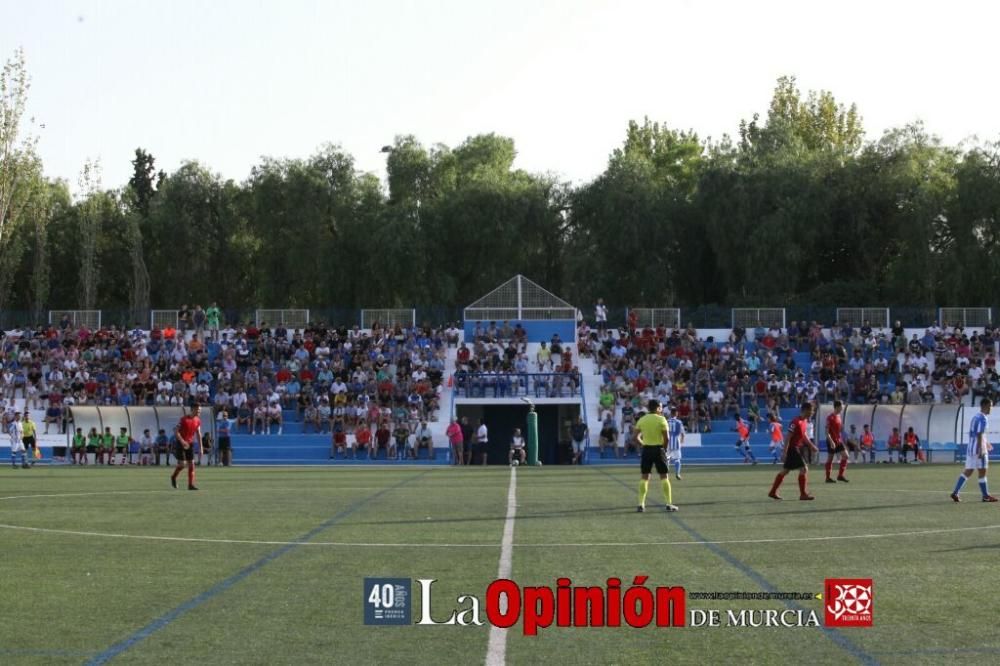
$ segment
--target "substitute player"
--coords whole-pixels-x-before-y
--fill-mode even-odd
[[[737,450],[742,450],[745,464],[750,463],[756,465],[757,461],[752,451],[749,440],[750,434],[750,429],[748,424],[742,418],[738,413],[735,417],[736,424],[734,428],[738,434],[738,440],[736,444]]]
[[[771,440],[769,446],[769,450],[773,457],[772,464],[779,462],[784,450],[784,441],[783,426],[777,414],[772,413],[769,415]]]
[[[850,481],[844,476],[848,463],[848,457],[846,447],[843,440],[843,426],[841,414],[844,406],[840,400],[834,400],[833,405],[833,412],[827,417],[826,430],[827,459],[825,465],[825,477],[826,483],[846,482]],[[831,476],[833,464],[835,456],[840,456],[839,471],[836,481]]]
[[[648,413],[639,419],[635,426],[638,431],[638,439],[642,448],[640,461],[641,479],[637,512],[644,512],[651,470],[655,466],[660,477],[663,494],[668,512],[675,512],[679,508],[672,504],[672,490],[669,478],[669,468],[665,460],[666,451],[664,447],[667,441],[668,433],[668,424],[666,419],[662,414],[662,406],[658,400],[653,399],[648,402]]]
[[[874,434],[872,433],[868,424],[864,424],[860,442],[861,447],[862,461],[864,461],[866,452],[870,455],[870,463],[874,464],[876,461],[876,451]]]
[[[195,485],[194,446],[196,442],[200,453],[202,448],[201,431],[200,406],[196,404],[191,409],[191,413],[182,417],[175,429],[175,438],[176,442],[174,452],[177,464],[171,476],[171,484],[175,489],[177,485],[177,477],[186,464],[188,473],[188,490],[199,490]]]
[[[997,498],[989,494],[987,479],[988,459],[989,453],[992,448],[987,439],[988,419],[992,406],[992,401],[988,398],[982,398],[980,405],[980,412],[973,417],[970,424],[969,439],[965,468],[958,478],[953,492],[950,496],[954,502],[960,502],[960,493],[967,480],[971,477],[973,470],[978,470],[979,484],[983,502],[998,502]]]
[[[675,476],[677,480],[681,480],[682,454],[682,447],[685,437],[685,429],[682,421],[677,417],[675,413],[671,413],[671,417],[668,421],[669,442],[668,451],[668,461],[672,461],[674,465]]]
[[[768,496],[776,500],[784,499],[777,493],[785,477],[790,471],[798,470],[798,483],[800,491],[800,500],[815,500],[814,496],[808,494],[807,483],[808,469],[803,454],[803,449],[813,452],[819,451],[808,436],[808,424],[813,414],[813,405],[809,402],[804,402],[801,406],[799,415],[793,419],[790,425],[788,439],[783,457],[783,469],[776,476]]]

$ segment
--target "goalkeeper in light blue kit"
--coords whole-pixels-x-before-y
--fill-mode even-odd
[[[682,452],[682,446],[685,436],[685,429],[682,421],[678,419],[675,413],[672,413],[671,417],[668,421],[668,432],[669,436],[668,449],[668,460],[672,460],[675,470],[675,478],[681,480]]]
[[[991,495],[988,490],[987,476],[989,453],[992,448],[987,438],[987,434],[989,426],[988,419],[992,406],[992,401],[988,398],[983,398],[980,404],[980,412],[972,417],[970,424],[969,441],[966,458],[965,468],[959,476],[950,498],[955,502],[960,502],[960,493],[967,480],[971,477],[974,470],[978,470],[979,484],[983,502],[997,502],[998,498]]]

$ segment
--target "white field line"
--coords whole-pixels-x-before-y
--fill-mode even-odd
[[[512,466],[507,501],[507,511],[501,544],[501,552],[497,579],[510,579],[512,571],[512,559],[514,524],[516,513],[516,468]],[[487,666],[506,666],[506,657],[507,630],[491,625],[485,662]],[[506,614],[508,600],[505,595],[500,600],[500,612]]]

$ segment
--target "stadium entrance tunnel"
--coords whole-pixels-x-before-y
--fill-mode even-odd
[[[512,404],[456,404],[457,418],[467,417],[470,426],[477,427],[481,418],[485,419],[488,432],[487,462],[491,465],[508,465],[508,454],[514,429],[519,427],[526,436],[528,407],[522,403]],[[545,465],[569,464],[572,458],[571,441],[568,427],[580,413],[580,404],[538,404],[535,410],[538,415],[539,441],[538,460]]]

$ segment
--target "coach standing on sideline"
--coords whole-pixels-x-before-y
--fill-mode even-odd
[[[650,473],[654,464],[660,477],[663,494],[666,504],[666,512],[676,512],[679,508],[672,504],[672,490],[669,478],[669,468],[665,460],[668,431],[668,423],[662,412],[662,406],[658,400],[653,399],[648,402],[648,413],[639,420],[636,424],[639,442],[642,446],[640,466],[641,478],[637,512],[645,512],[645,502],[648,491]]]

